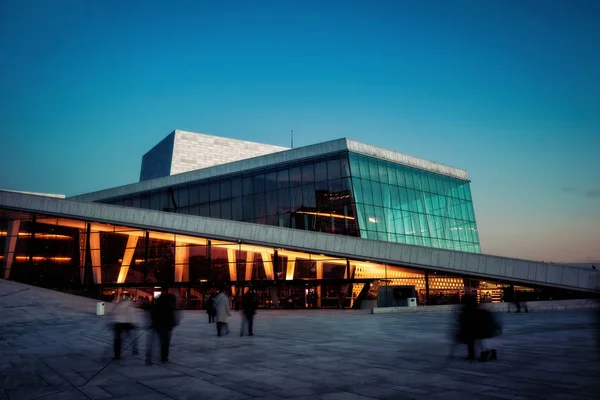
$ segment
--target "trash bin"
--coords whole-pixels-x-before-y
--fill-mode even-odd
[[[104,315],[105,309],[105,303],[103,302],[98,302],[97,304],[96,311],[96,315]]]

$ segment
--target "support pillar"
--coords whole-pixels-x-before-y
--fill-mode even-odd
[[[271,258],[271,254],[267,251],[262,251],[261,254],[263,262],[263,265],[266,277],[269,280],[274,280],[274,274],[273,263]]]
[[[122,260],[121,266],[117,280],[117,283],[121,284],[126,282],[127,275],[135,252],[139,237],[130,235],[128,239]]]
[[[20,220],[13,220],[8,222],[8,227],[7,236],[5,244],[4,255],[4,268],[3,279],[10,279],[11,271],[15,256],[16,242],[17,242],[20,225]]]
[[[246,257],[245,276],[245,280],[247,281],[251,281],[252,279],[254,263],[254,253],[250,251],[248,251]]]
[[[293,280],[294,278],[296,260],[296,256],[288,256],[287,260],[286,273],[286,280]]]
[[[426,271],[424,276],[425,278],[426,297],[426,305],[429,305],[430,303],[430,297],[429,278],[429,273],[427,272]]]
[[[237,264],[236,249],[228,248],[227,251],[228,262],[229,272],[229,278],[231,282],[233,282],[237,281]],[[236,289],[235,285],[231,285],[231,293],[233,297],[237,294],[235,289]]]
[[[316,264],[316,279],[318,280],[322,280],[323,278],[323,261],[317,261]],[[322,303],[321,301],[322,289],[322,285],[320,282],[317,288],[317,308],[321,308]]]
[[[174,282],[189,282],[189,245],[179,242],[175,242],[175,270]]]
[[[94,284],[102,284],[101,263],[100,235],[100,232],[96,231],[94,232],[90,232],[90,239],[89,237],[91,259],[92,263],[92,271]]]

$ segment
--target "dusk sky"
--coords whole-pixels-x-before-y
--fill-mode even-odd
[[[600,1],[451,1],[162,1],[74,1],[0,0],[0,188],[73,195],[138,181],[142,155],[175,128],[252,141],[288,146],[290,129],[294,129],[296,146],[346,137],[462,168],[469,172],[482,249],[486,253],[548,261],[592,262],[600,259]]]

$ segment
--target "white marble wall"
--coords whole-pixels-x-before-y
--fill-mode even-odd
[[[176,130],[170,174],[172,175],[242,160],[282,151],[288,150],[288,148],[221,137],[197,133]]]

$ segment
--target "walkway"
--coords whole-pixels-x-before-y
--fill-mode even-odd
[[[203,312],[184,312],[181,324],[174,333],[171,362],[145,367],[141,357],[134,358],[128,350],[120,361],[111,361],[111,333],[107,328],[108,318],[93,315],[94,301],[0,280],[0,347],[0,399],[110,399],[114,398],[147,399],[279,399],[283,398],[332,400],[403,399],[600,399],[600,367],[594,347],[591,310],[577,310],[501,315],[506,330],[499,347],[499,362],[470,363],[461,359],[448,360],[448,334],[453,314],[407,314],[373,315],[357,311],[263,311],[257,316],[255,337],[238,337],[239,317],[234,315],[232,335],[218,338]]]

